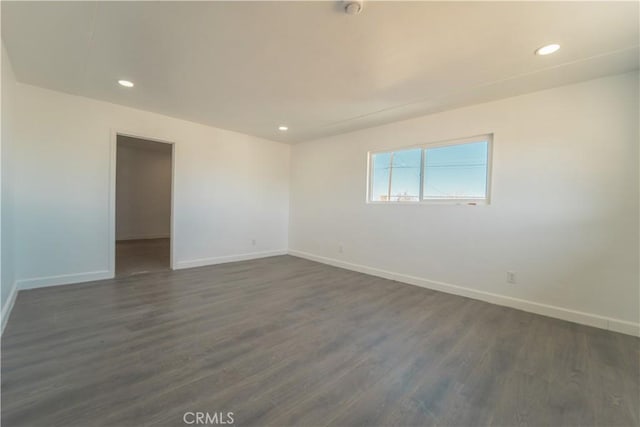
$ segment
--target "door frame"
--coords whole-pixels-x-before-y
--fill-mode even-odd
[[[174,263],[175,259],[174,252],[175,245],[174,244],[175,220],[174,210],[175,202],[175,166],[176,146],[175,142],[155,137],[151,137],[134,132],[115,129],[111,129],[110,144],[110,162],[109,185],[109,207],[108,234],[109,238],[108,247],[109,260],[108,258],[109,274],[111,278],[115,278],[116,234],[116,189],[117,159],[117,140],[118,136],[123,136],[136,138],[171,145],[171,199],[170,222],[170,257],[169,266],[170,270],[174,270]]]

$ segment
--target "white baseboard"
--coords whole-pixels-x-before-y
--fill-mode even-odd
[[[7,299],[1,309],[1,323],[0,336],[4,331],[7,323],[15,303],[17,297],[18,289],[17,283],[14,282]]]
[[[130,235],[122,237],[117,237],[115,241],[139,240],[156,239],[166,238],[170,238],[170,234],[150,234],[134,235]]]
[[[467,297],[542,315],[640,337],[640,323],[632,322],[530,301],[487,292],[427,279],[348,262],[295,250],[276,250],[183,261],[176,262],[175,269],[182,269],[233,262],[255,259],[288,254],[298,257],[354,271],[443,292]],[[15,283],[2,309],[1,316],[1,330],[4,330],[17,296],[18,291],[21,290],[102,280],[112,278],[112,273],[106,271],[100,271],[51,276],[20,280]]]
[[[113,278],[113,274],[107,270],[100,271],[77,273],[18,280],[17,285],[17,290],[24,290],[45,287],[71,284],[101,280]],[[227,256],[184,261],[180,261],[175,264],[174,269],[182,269],[210,265],[254,259],[280,255],[286,255],[289,251],[284,250],[257,252]]]
[[[174,269],[182,269],[198,267],[218,264],[241,261],[256,259],[274,256],[285,255],[289,253],[286,249],[281,250],[256,252],[241,254],[217,257],[197,259],[193,260],[179,261],[174,264]]]
[[[640,336],[640,323],[631,322],[627,321],[545,304],[530,301],[482,291],[446,283],[389,271],[363,265],[355,264],[339,260],[290,249],[288,254],[298,257],[358,272],[401,282],[443,292],[463,296],[470,298],[546,316],[635,336]]]
[[[108,279],[113,277],[112,273],[106,270],[102,270],[100,271],[88,272],[41,277],[37,278],[25,279],[17,281],[17,286],[19,290],[33,289],[38,288],[51,286],[64,285]]]

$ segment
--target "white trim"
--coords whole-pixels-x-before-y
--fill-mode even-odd
[[[115,129],[110,129],[110,152],[109,183],[108,181],[109,191],[108,234],[109,238],[108,245],[108,262],[110,278],[115,278],[115,264],[116,220],[116,183],[117,141],[118,135],[131,137],[156,142],[163,143],[171,145],[171,209],[170,216],[170,261],[169,265],[171,270],[175,269],[175,256],[174,252],[175,248],[175,212],[174,208],[175,202],[175,184],[176,146],[175,142],[168,141],[164,139],[142,135],[133,132]]]
[[[465,137],[457,138],[451,138],[443,140],[413,144],[408,146],[392,147],[381,149],[372,150],[367,153],[372,154],[376,154],[413,149],[422,148],[422,149],[443,147],[453,145],[467,144],[470,143],[486,141],[486,137],[493,139],[495,132],[491,131],[486,131],[488,132]]]
[[[4,331],[13,308],[17,297],[18,289],[17,283],[14,282],[10,292],[6,301],[2,308],[1,315],[1,325],[0,334],[4,333]]]
[[[298,257],[342,268],[409,284],[447,293],[466,297],[541,315],[622,333],[635,336],[640,336],[640,323],[631,322],[627,321],[545,304],[530,301],[506,296],[441,282],[361,265],[290,249],[288,254]]]
[[[264,258],[274,256],[286,255],[290,252],[284,248],[283,250],[279,250],[256,252],[241,254],[209,258],[193,259],[195,260],[177,261],[175,269],[182,269],[198,267],[233,262]]]
[[[80,273],[66,274],[54,276],[47,276],[43,277],[19,280],[17,282],[17,286],[19,290],[33,289],[37,288],[53,286],[73,284],[77,283],[108,279],[113,277],[110,271],[106,270],[99,271],[87,272]]]
[[[622,320],[618,319],[608,318],[608,329],[612,331],[634,336],[640,336],[640,323],[636,323]]]
[[[137,240],[157,239],[166,238],[170,238],[170,234],[164,233],[162,234],[148,234],[134,235],[130,235],[122,237],[117,237],[116,241]]]
[[[430,206],[439,205],[448,205],[471,206],[489,206],[490,204],[487,198],[477,199],[431,199],[419,201],[369,201],[365,203],[370,205],[393,206],[399,206],[432,205]]]
[[[108,258],[107,263],[109,272],[111,277],[115,277],[115,255],[116,229],[115,225],[116,217],[116,181],[117,141],[117,133],[115,130],[111,130],[110,139],[110,149],[108,187],[109,191],[108,196],[108,221],[107,225],[108,235],[108,252]]]
[[[25,290],[45,287],[65,285],[104,280],[114,278],[109,270],[102,270],[91,272],[77,273],[18,280],[13,289],[20,290]],[[232,262],[248,260],[289,254],[287,250],[277,250],[271,251],[257,252],[212,258],[208,258],[177,262],[176,269],[182,269],[210,265]],[[15,298],[15,295],[9,298]]]

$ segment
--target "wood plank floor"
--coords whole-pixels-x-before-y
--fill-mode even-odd
[[[2,341],[2,426],[184,426],[184,412],[234,412],[235,425],[320,426],[514,425],[549,426],[572,425],[638,426],[640,339],[557,320],[348,271],[288,256],[177,271],[154,273],[99,282],[20,292]]]
[[[153,272],[166,271],[170,270],[170,239],[166,238],[159,238],[157,239],[125,240],[116,242],[116,252],[115,275],[118,277]]]

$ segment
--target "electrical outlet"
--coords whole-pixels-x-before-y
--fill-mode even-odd
[[[507,283],[514,284],[516,284],[517,283],[516,278],[516,273],[513,271],[507,271]]]
[[[343,253],[343,246],[344,245],[340,244],[338,246],[338,251],[339,253]]]

